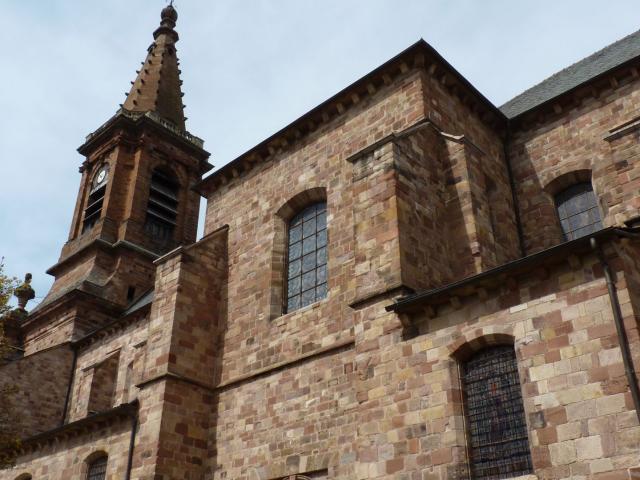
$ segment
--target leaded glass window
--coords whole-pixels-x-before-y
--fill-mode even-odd
[[[571,240],[585,236],[595,232],[602,228],[602,224],[596,198],[591,184],[588,182],[583,182],[572,186],[557,194],[555,198],[556,205],[565,239]]]
[[[532,467],[522,397],[514,349],[510,346],[499,346],[481,350],[463,364],[462,373],[469,438],[471,474],[473,479],[501,479],[531,473]]]
[[[289,224],[288,235],[286,306],[286,312],[290,312],[311,304],[326,297],[327,293],[327,229],[326,202],[320,202],[307,207],[292,218]]]
[[[104,480],[106,477],[107,460],[107,456],[103,456],[94,460],[89,464],[87,476],[87,480]]]

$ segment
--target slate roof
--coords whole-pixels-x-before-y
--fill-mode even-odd
[[[129,315],[142,308],[148,305],[153,302],[154,296],[154,290],[150,289],[130,304],[122,315],[123,317]]]
[[[640,30],[619,40],[597,52],[560,71],[517,96],[500,107],[503,114],[509,118],[513,118],[571,90],[576,87],[633,59],[640,57]]]

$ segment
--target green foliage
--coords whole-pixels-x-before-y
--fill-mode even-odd
[[[4,257],[0,261],[0,319],[10,310],[9,303],[15,289],[18,285],[18,280],[14,277],[10,277],[5,274],[4,269]]]
[[[14,398],[16,391],[16,387],[10,383],[0,382],[0,468],[5,468],[13,464],[20,447],[19,436],[16,425]],[[4,333],[4,324],[8,315],[10,315],[11,309],[9,302],[14,290],[18,284],[17,279],[7,276],[4,272],[4,259],[0,259],[0,369],[2,366],[2,360],[11,353],[10,347],[7,343]]]

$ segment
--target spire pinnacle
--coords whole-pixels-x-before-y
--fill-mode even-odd
[[[180,73],[175,44],[179,39],[178,33],[174,30],[178,16],[177,12],[171,3],[162,9],[160,26],[153,32],[154,42],[149,46],[147,56],[135,79],[124,103],[123,108],[130,111],[139,112],[151,111],[157,113],[160,117],[173,123],[181,130],[185,130],[185,120],[182,99]]]

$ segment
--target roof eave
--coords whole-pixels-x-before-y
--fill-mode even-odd
[[[198,183],[195,188],[201,195],[206,196],[214,180],[241,167],[242,163],[245,159],[266,149],[276,140],[283,137],[292,130],[308,122],[319,115],[331,105],[337,103],[351,93],[361,90],[374,79],[380,77],[396,64],[404,60],[409,60],[418,53],[425,53],[441,64],[490,111],[502,122],[507,123],[508,119],[499,109],[482,94],[461,74],[430,45],[425,40],[421,39],[415,43],[349,85],[273,134],[219,169]]]
[[[591,249],[590,242],[591,237],[604,241],[612,238],[621,232],[637,233],[636,229],[629,229],[614,227],[608,227],[590,235],[566,242],[504,264],[444,286],[398,299],[392,304],[385,307],[386,311],[398,313],[408,313],[416,311],[428,304],[437,303],[444,297],[454,295],[460,290],[480,284],[484,281],[504,275],[512,274],[527,270],[541,267],[544,261],[565,257],[572,253],[585,253]]]
[[[526,115],[558,102],[562,98],[572,94],[590,84],[595,83],[609,76],[617,71],[626,69],[637,63],[640,63],[640,54],[632,58],[594,76],[572,87],[565,91],[531,107],[513,116],[507,116],[503,113],[509,122],[514,122]]]

